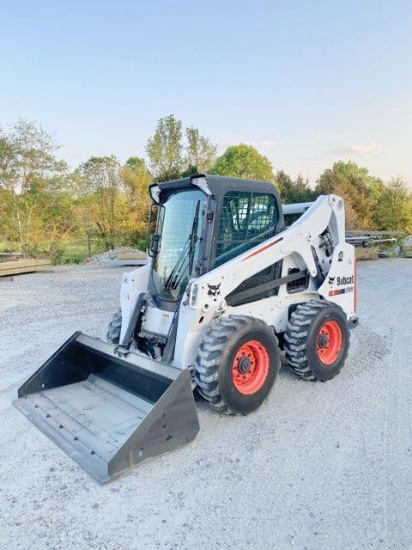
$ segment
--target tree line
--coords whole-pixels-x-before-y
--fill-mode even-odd
[[[251,145],[241,144],[228,147],[220,157],[217,153],[217,146],[194,126],[186,127],[173,114],[159,120],[156,128],[145,144],[146,159],[132,156],[123,164],[114,156],[92,156],[73,170],[69,170],[67,163],[57,158],[58,147],[52,136],[36,123],[22,119],[6,130],[0,128],[0,247],[33,255],[46,253],[58,256],[64,249],[65,244],[76,241],[82,243],[84,256],[121,245],[128,245],[145,249],[149,204],[148,185],[153,181],[166,181],[199,173],[211,173],[273,182],[278,188],[284,203],[312,201],[321,194],[336,193],[345,199],[347,228],[367,230],[398,230],[412,233],[412,191],[399,175],[388,182],[384,182],[353,162],[336,162],[332,167],[325,170],[313,186],[300,176],[294,180],[282,170],[274,171],[272,164]]]

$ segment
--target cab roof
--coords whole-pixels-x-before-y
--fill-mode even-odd
[[[250,192],[276,195],[279,199],[279,194],[277,189],[274,184],[250,179],[204,174],[198,174],[189,177],[163,182],[153,183],[149,188],[152,199],[157,203],[162,202],[162,198],[171,192],[186,189],[201,189],[208,195],[220,196],[225,194],[230,191]]]

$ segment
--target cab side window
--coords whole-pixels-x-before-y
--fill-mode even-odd
[[[217,237],[214,267],[220,265],[262,242],[273,235],[279,217],[275,197],[266,194],[239,192],[229,192],[224,196],[219,227]]]

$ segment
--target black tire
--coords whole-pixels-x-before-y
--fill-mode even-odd
[[[122,313],[119,309],[114,315],[107,328],[106,341],[113,344],[119,344],[122,322]]]
[[[285,343],[284,347],[286,359],[291,370],[301,377],[308,380],[319,380],[324,381],[329,380],[339,373],[345,362],[348,354],[350,334],[346,317],[342,309],[334,304],[314,300],[298,306],[291,316],[285,334]]]
[[[245,316],[230,316],[214,324],[209,330],[200,346],[195,365],[196,369],[195,375],[199,393],[210,405],[221,413],[230,414],[246,414],[258,408],[267,397],[274,383],[280,367],[280,355],[277,340],[271,328],[261,320]]]

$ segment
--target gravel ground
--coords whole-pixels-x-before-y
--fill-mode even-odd
[[[104,337],[106,324],[117,307],[122,270],[85,266],[16,277],[11,281],[0,281],[0,465],[0,549],[169,549],[262,549],[351,550],[412,548],[412,437],[411,432],[412,400],[410,367],[412,360],[412,260],[394,259],[358,264],[360,326],[352,332],[350,356],[340,375],[326,384],[302,381],[283,368],[268,401],[256,412],[246,417],[221,417],[201,403],[197,406],[202,430],[192,444],[139,466],[126,476],[101,487],[11,405],[18,387],[77,328],[92,336]]]

